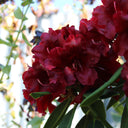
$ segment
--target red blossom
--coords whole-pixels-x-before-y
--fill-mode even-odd
[[[45,110],[48,108],[50,111],[51,113],[55,107],[52,106],[55,106],[51,104],[52,101],[61,94],[61,95],[65,93],[65,86],[60,83],[59,84],[59,80],[56,84],[50,84],[49,82],[49,78],[48,74],[39,63],[38,60],[35,60],[33,63],[32,67],[29,67],[28,71],[24,72],[23,77],[24,82],[26,89],[23,90],[24,97],[32,104],[35,103],[37,103],[37,110],[42,113],[45,114]],[[29,95],[34,92],[48,92],[52,93],[48,95],[37,99],[34,99]],[[43,101],[43,105],[42,103]]]
[[[116,33],[115,27],[112,19],[113,17],[113,13],[110,9],[110,11],[106,10],[106,8],[102,5],[103,6],[98,6],[98,7],[94,9],[93,14],[93,16],[91,20],[92,20],[99,33],[100,33],[109,39],[113,39]]]
[[[79,30],[76,30],[74,26],[69,27],[69,25],[59,30],[54,30],[50,28],[48,33],[42,33],[40,43],[32,49],[33,55],[34,60],[32,66],[28,70],[24,72],[23,76],[23,80],[25,85],[25,89],[23,91],[24,96],[31,104],[35,103],[37,106],[37,110],[44,115],[47,108],[51,113],[55,107],[52,103],[53,100],[57,98],[59,102],[61,102],[68,97],[72,97],[73,99],[72,103],[79,103],[83,100],[83,96],[87,91],[91,91],[96,89],[110,79],[110,78],[121,65],[116,61],[119,55],[124,56],[126,62],[123,67],[123,70],[121,76],[126,81],[123,89],[127,97],[128,95],[128,29],[128,0],[102,0],[103,4],[94,9],[93,15],[91,20],[82,19],[80,22]],[[37,99],[34,99],[29,95],[34,92],[46,92],[47,91],[51,93],[41,97]]]
[[[98,78],[96,82],[95,83],[98,87],[100,86],[110,79],[110,78],[116,71],[121,65],[116,61],[117,57],[118,57],[116,53],[112,50],[110,50],[107,55],[107,56],[104,57],[103,55],[100,59],[100,60],[96,65],[96,69],[98,73]]]
[[[84,34],[85,37],[87,41],[91,43],[87,43],[87,45],[92,45],[93,49],[92,52],[96,51],[100,53],[100,54],[105,56],[109,50],[109,43],[112,41],[110,40],[103,35],[98,32],[97,29],[92,21],[93,20],[89,20],[83,19],[80,21],[80,26],[79,28],[81,33]]]
[[[119,33],[126,32],[128,31],[128,13],[126,13],[122,11],[117,11],[119,12],[115,13],[113,17],[115,26],[116,27],[116,31]]]

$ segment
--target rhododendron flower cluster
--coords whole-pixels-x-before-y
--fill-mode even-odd
[[[28,70],[24,72],[23,77],[24,84],[26,89],[23,90],[24,97],[32,104],[36,103],[37,109],[40,113],[44,114],[48,107],[49,112],[53,111],[55,107],[52,103],[53,100],[56,99],[60,102],[69,97],[72,97],[72,103],[80,103],[83,99],[83,95],[87,92],[95,90],[109,80],[109,79],[121,65],[117,60],[118,56],[124,56],[126,61],[124,65],[123,64],[122,78],[126,81],[123,88],[125,92],[126,96],[128,96],[128,0],[102,0],[103,5],[96,7],[93,12],[92,18],[89,20],[85,19],[81,19],[80,23],[79,30],[76,30],[74,26],[69,27],[69,25],[58,30],[53,30],[51,27],[48,32],[41,35],[40,43],[32,49],[33,57],[33,61],[32,65]],[[49,92],[49,94],[35,99],[29,95],[34,92]]]

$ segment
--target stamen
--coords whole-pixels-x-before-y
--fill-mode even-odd
[[[38,83],[43,86],[47,86],[47,85],[42,83],[39,79],[37,79]]]
[[[46,49],[48,53],[49,55],[50,53],[49,48],[47,47]]]
[[[94,39],[91,39],[92,43],[95,44],[95,43]]]
[[[74,63],[72,65],[74,70],[79,70],[79,69],[83,70],[83,68],[79,61],[80,60],[74,60]]]
[[[114,0],[114,8],[117,14],[116,2]]]
[[[72,66],[74,70],[77,70],[75,63],[73,63]]]

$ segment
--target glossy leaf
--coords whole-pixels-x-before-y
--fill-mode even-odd
[[[31,47],[32,46],[29,42],[26,36],[22,33],[22,37],[26,44]]]
[[[39,117],[35,116],[37,117],[35,117],[30,121],[29,121],[27,125],[31,125],[32,127],[33,128],[40,128],[41,124],[42,124],[43,118]]]
[[[85,106],[81,107],[81,108],[85,115],[86,114],[87,114],[88,111],[89,113],[89,108],[87,107],[83,107]]]
[[[103,99],[111,97],[118,95],[119,95],[119,92],[111,88],[107,89],[106,89],[100,98]]]
[[[29,95],[31,96],[35,99],[37,99],[42,96],[47,95],[51,94],[49,93],[51,92],[34,92]]]
[[[104,125],[100,122],[101,121],[95,120],[89,115],[85,115],[78,123],[75,128],[104,128]]]
[[[108,128],[112,128],[112,127],[106,120],[106,114],[105,110],[104,105],[100,100],[97,100],[96,102],[92,104],[89,108],[90,108],[90,112],[94,115],[92,116],[96,118],[94,119],[97,119],[103,123],[103,125],[107,127]]]
[[[120,75],[122,70],[122,67],[120,67],[109,80],[105,83],[99,88],[97,89],[82,101],[81,106],[88,106],[92,104],[94,101],[95,103],[95,100],[99,98],[107,87],[113,83]]]
[[[68,112],[63,118],[58,128],[70,128],[71,126],[74,115],[75,111],[77,106],[76,106]]]
[[[122,118],[121,121],[121,128],[128,128],[128,112],[127,105],[125,105],[123,112]]]
[[[104,126],[100,121],[96,120],[95,123],[95,127],[93,128],[104,128]]]
[[[92,128],[91,125],[92,127],[93,120],[91,116],[90,115],[86,115],[83,117],[82,118],[78,123],[75,128]]]
[[[97,114],[96,115],[96,116],[101,119],[105,119],[104,120],[106,119],[106,114],[104,105],[102,101],[100,100],[98,100],[89,107],[91,110],[92,111]]]
[[[128,97],[126,97],[126,105],[128,111]]]
[[[45,128],[56,128],[57,126],[60,122],[64,116],[71,102],[71,99],[68,99],[62,102],[62,103],[57,106],[48,119],[44,127]]]

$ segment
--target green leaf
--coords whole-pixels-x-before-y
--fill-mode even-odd
[[[119,102],[117,100],[112,97],[109,102],[107,106],[107,109],[111,108],[116,102]]]
[[[111,108],[116,102],[118,102],[118,100],[117,100],[113,97],[112,97],[109,102],[107,106],[107,109]],[[120,100],[124,95],[124,92],[121,92],[120,96],[119,97]]]
[[[11,98],[10,96],[6,95],[5,94],[5,98],[7,102],[10,102]]]
[[[89,108],[91,109],[91,111],[95,113],[98,118],[103,119],[105,120],[106,118],[106,114],[104,105],[102,101],[100,100],[98,100],[92,104]]]
[[[124,108],[122,104],[121,105],[119,101],[117,102],[113,105],[114,110],[120,114],[121,116],[123,112],[123,108]]]
[[[19,113],[19,117],[23,118],[21,117],[23,117],[23,112],[21,110]]]
[[[13,102],[9,104],[9,107],[10,109],[14,107],[15,103]]]
[[[121,121],[121,115],[116,112],[111,112],[111,115],[114,121],[118,123],[122,122]]]
[[[8,75],[9,75],[9,74],[11,70],[11,65],[7,65],[9,66],[6,66],[2,68],[2,72]]]
[[[128,111],[128,97],[126,97],[126,105]]]
[[[27,19],[23,14],[20,8],[18,7],[14,12],[14,16],[18,19],[28,20]],[[24,18],[25,19],[23,19],[23,18]]]
[[[42,96],[52,94],[49,92],[34,92],[29,95],[31,96],[35,99],[37,99]]]
[[[93,128],[104,128],[104,126],[100,121],[96,120],[95,123],[95,127]]]
[[[68,112],[64,117],[61,122],[58,128],[70,128],[71,126],[74,115],[77,105],[75,105],[75,107]]]
[[[92,116],[88,115],[85,115],[78,123],[75,128],[104,128],[104,126],[100,121],[96,120],[94,120]]]
[[[11,43],[13,42],[13,36],[11,35],[10,34],[8,38],[7,36],[7,40]]]
[[[71,102],[71,99],[70,98],[64,101],[60,104],[57,106],[48,119],[44,127],[45,128],[56,128],[57,126],[60,122],[64,116]]]
[[[120,93],[112,88],[108,88],[110,89],[106,89],[103,94],[100,98],[103,99],[108,98],[113,96],[120,95],[118,94]]]
[[[4,67],[4,65],[0,64],[0,72]]]
[[[128,128],[128,112],[127,105],[125,105],[123,112],[122,118],[121,121],[121,128]]]
[[[19,54],[17,53],[12,53],[12,56],[15,61],[19,56]]]
[[[86,114],[87,114],[88,111],[89,113],[89,108],[87,107],[81,106],[81,108],[85,115]]]
[[[12,120],[11,122],[16,126],[19,126],[17,127],[21,128],[20,124],[19,124],[16,122]]]
[[[93,117],[95,117],[95,118],[100,120],[103,124],[105,126],[108,128],[112,128],[112,127],[106,120],[106,114],[103,102],[101,100],[97,100],[96,102],[92,104],[89,108],[90,108],[90,112],[92,113]]]
[[[90,115],[86,115],[83,117],[82,118],[78,123],[75,128],[94,128],[92,127],[93,119]]]
[[[35,116],[37,117],[35,117],[30,121],[29,121],[27,125],[31,125],[32,127],[33,128],[40,128],[41,124],[42,124],[43,118],[39,117]]]
[[[105,83],[99,88],[97,89],[93,92],[87,97],[82,101],[81,106],[89,106],[90,105],[98,99],[102,94],[106,88],[110,85],[120,76],[122,69],[122,67],[120,67],[109,80]]]
[[[17,47],[17,45],[16,44],[7,42],[1,39],[0,40],[0,44],[2,44],[12,47]]]
[[[0,16],[0,24],[1,24],[3,20],[2,16]]]
[[[32,46],[29,42],[24,34],[22,32],[22,37],[25,42],[28,46],[32,47]]]
[[[26,30],[26,26],[25,25],[23,26],[21,31],[22,31]]]
[[[21,3],[22,6],[26,6],[30,4],[34,3],[33,0],[26,0]]]

